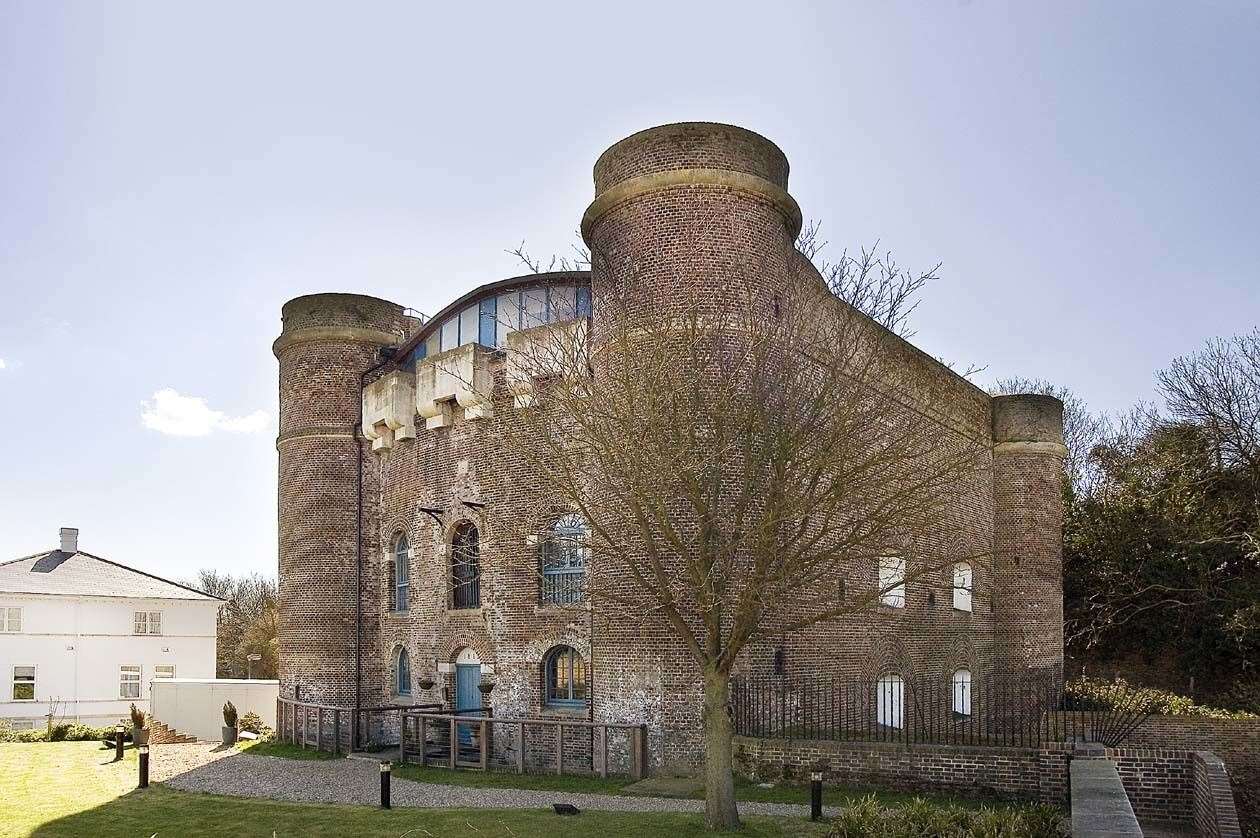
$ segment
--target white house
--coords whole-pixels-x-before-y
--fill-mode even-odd
[[[220,599],[179,584],[78,550],[78,529],[62,528],[60,549],[0,563],[0,673],[7,681],[0,696],[0,715],[19,729],[43,724],[51,711],[55,720],[107,726],[126,716],[132,703],[148,711],[151,680],[177,677],[214,678],[216,673],[216,625]]]

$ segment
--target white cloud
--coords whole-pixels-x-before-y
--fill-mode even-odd
[[[270,416],[265,410],[259,410],[244,416],[230,416],[220,411],[212,410],[203,398],[183,395],[171,388],[164,388],[154,393],[151,400],[142,401],[141,421],[144,427],[167,435],[192,437],[208,435],[218,430],[235,433],[257,433],[267,430],[270,424]]]
[[[0,359],[0,370],[3,370],[7,368],[7,364],[5,360],[6,359],[0,358]]]

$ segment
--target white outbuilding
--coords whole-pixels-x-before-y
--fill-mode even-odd
[[[216,620],[222,600],[190,587],[78,550],[78,529],[62,528],[59,549],[0,563],[0,674],[8,682],[0,686],[0,717],[19,729],[43,725],[51,713],[53,720],[98,725],[111,724],[128,715],[130,705],[149,711],[150,685],[155,679],[216,677]]]

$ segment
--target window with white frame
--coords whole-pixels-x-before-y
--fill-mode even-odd
[[[960,562],[953,565],[953,607],[955,610],[972,612],[973,574],[973,570],[971,564],[964,562]]]
[[[11,695],[13,701],[35,701],[36,669],[34,665],[13,666],[12,675],[12,690]]]
[[[35,721],[32,719],[14,719],[11,723],[13,731],[28,730],[33,730],[35,726]]]
[[[162,633],[162,612],[158,611],[138,611],[134,613],[134,635],[148,634],[159,635]]]
[[[154,679],[173,679],[176,675],[176,665],[156,665],[154,669]]]
[[[120,669],[120,698],[127,699],[139,699],[141,695],[141,667],[137,665],[122,665]]]
[[[956,718],[963,718],[971,716],[972,680],[970,671],[966,669],[959,669],[952,674],[952,699],[953,711]]]
[[[0,609],[0,632],[11,633],[16,633],[22,631],[22,608],[18,607],[4,607]]]
[[[905,578],[906,574],[906,562],[904,558],[888,556],[879,558],[878,574],[880,595],[880,604],[896,608],[901,608],[905,606],[906,596]]]
[[[900,675],[892,674],[885,674],[879,678],[876,687],[876,703],[877,723],[882,726],[900,729],[903,725],[903,714],[904,682]]]

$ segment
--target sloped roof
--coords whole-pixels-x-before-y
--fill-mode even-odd
[[[83,552],[70,553],[54,550],[0,563],[0,592],[15,593],[220,601],[219,598],[180,584]]]

